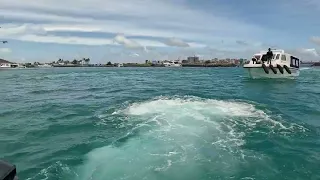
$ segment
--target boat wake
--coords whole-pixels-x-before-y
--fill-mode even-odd
[[[306,131],[302,126],[274,120],[263,111],[258,109],[252,104],[246,102],[205,99],[194,97],[161,97],[147,101],[131,104],[126,107],[115,112],[109,116],[126,117],[121,120],[123,126],[132,126],[125,136],[119,138],[111,145],[96,149],[87,154],[85,163],[77,171],[80,179],[159,179],[199,179],[209,175],[214,179],[233,179],[249,178],[245,173],[241,173],[243,169],[259,167],[272,170],[271,161],[264,155],[249,148],[252,142],[251,137],[259,137],[266,140],[270,134],[276,134],[283,137],[293,135],[297,132]],[[259,171],[257,171],[255,178],[259,175]]]

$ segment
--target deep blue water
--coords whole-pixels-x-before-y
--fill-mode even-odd
[[[16,165],[20,179],[39,180],[89,180],[111,180],[178,179],[189,180],[224,179],[262,180],[266,179],[299,180],[320,180],[320,69],[303,68],[298,79],[292,80],[249,80],[242,68],[52,68],[45,69],[0,70],[0,123],[0,158],[8,160]]]

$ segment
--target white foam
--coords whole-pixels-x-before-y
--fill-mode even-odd
[[[302,71],[305,70],[309,70],[313,68],[311,67],[304,67],[299,69]]]
[[[141,115],[159,113],[163,113],[175,111],[183,111],[181,112],[190,111],[206,111],[215,114],[219,115],[220,114],[224,115],[239,116],[249,116],[255,113],[255,109],[252,105],[245,103],[239,102],[212,100],[203,100],[199,98],[195,98],[181,99],[183,98],[169,99],[165,99],[165,98],[147,102],[143,103],[137,103],[133,104],[128,108],[126,113],[132,115]]]
[[[222,177],[227,177],[236,172],[241,162],[250,159],[262,160],[263,159],[260,155],[241,148],[246,142],[245,137],[247,132],[259,132],[259,128],[266,129],[264,133],[274,132],[280,130],[290,132],[292,126],[287,126],[280,122],[274,120],[264,112],[258,109],[253,105],[245,102],[235,101],[227,101],[208,99],[203,99],[195,97],[161,97],[148,101],[131,104],[127,108],[116,111],[115,117],[122,115],[127,117],[126,123],[137,122],[137,124],[128,134],[128,138],[119,146],[108,146],[91,151],[87,157],[87,161],[81,169],[83,179],[103,179],[107,177],[110,179],[121,179],[125,178],[134,179],[157,179],[156,175],[152,172],[165,173],[169,177],[173,177],[177,179],[185,179],[189,177],[196,177],[197,173],[201,174],[203,169],[201,164],[207,165],[217,170],[217,174]]]

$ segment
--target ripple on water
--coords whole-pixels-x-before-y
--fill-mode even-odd
[[[258,179],[320,179],[319,170],[319,138],[320,134],[318,118],[319,105],[319,71],[311,69],[301,71],[301,75],[298,79],[290,81],[273,80],[257,81],[246,79],[241,68],[181,68],[177,69],[161,68],[53,68],[48,70],[32,69],[21,71],[1,71],[0,79],[1,83],[0,90],[1,101],[0,106],[1,127],[0,132],[0,153],[2,157],[16,164],[21,178],[30,180],[47,179],[85,179],[92,176],[94,180],[103,179]]]

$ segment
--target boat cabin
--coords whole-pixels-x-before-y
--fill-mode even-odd
[[[294,67],[299,68],[300,64],[300,60],[296,57],[284,52],[284,50],[272,50],[273,54],[273,56],[270,63],[273,64],[287,64],[291,66],[289,67]],[[253,64],[258,64],[267,63],[267,51],[260,51],[262,52],[253,55],[252,60]]]

